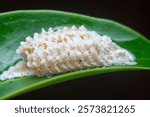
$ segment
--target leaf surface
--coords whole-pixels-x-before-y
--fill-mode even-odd
[[[102,68],[96,68],[88,69],[80,71],[76,71],[64,74],[54,76],[51,78],[44,77],[38,78],[34,76],[30,77],[26,77],[4,81],[0,81],[0,99],[9,99],[18,95],[37,89],[59,83],[63,82],[77,78],[81,78],[86,76],[98,74],[121,71],[134,70],[150,70],[150,41],[140,34],[125,26],[113,21],[104,19],[90,17],[88,16],[71,13],[64,12],[58,11],[38,10],[34,11],[33,10],[29,11],[17,11],[5,13],[0,13],[0,74],[21,59],[15,52],[19,45],[21,41],[23,41],[26,37],[30,35],[32,36],[36,32],[40,33],[42,28],[48,29],[50,27],[70,26],[74,25],[78,26],[83,25],[90,30],[94,30],[98,33],[102,35],[107,35],[111,37],[113,41],[117,43],[117,44],[131,52],[136,58],[137,65],[131,66],[114,66]]]

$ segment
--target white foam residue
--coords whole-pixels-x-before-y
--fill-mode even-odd
[[[13,78],[17,77],[30,76],[35,74],[32,72],[33,71],[28,68],[27,67],[25,62],[23,61],[21,61],[19,62],[15,65],[10,67],[8,70],[3,72],[0,76],[0,80],[12,79]]]

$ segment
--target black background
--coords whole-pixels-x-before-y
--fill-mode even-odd
[[[15,98],[13,99],[150,99],[150,94],[149,96],[150,88],[150,71],[136,71],[132,72],[126,71],[128,72],[122,72],[112,73],[100,75],[91,76],[84,78],[66,82],[31,92]],[[123,1],[121,0],[119,1],[113,0],[60,0],[0,0],[0,12],[3,12],[15,10],[36,9],[45,9],[60,10],[74,12],[88,15],[103,18],[114,20],[119,22],[130,27],[139,32],[145,36],[150,39],[150,28],[149,30],[150,25],[149,20],[150,22],[150,9],[148,1],[144,0],[128,0]]]

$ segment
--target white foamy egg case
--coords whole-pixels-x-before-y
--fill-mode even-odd
[[[115,65],[130,65],[135,64],[134,60],[135,60],[134,56],[131,53],[124,49],[120,47],[111,40],[111,38],[105,35],[100,35],[94,31],[90,31],[85,28],[84,26],[80,26],[79,28],[72,26],[73,27],[68,27],[58,28],[56,31],[51,28],[47,31],[46,32],[43,28],[41,34],[35,33],[33,38],[29,36],[26,38],[25,42],[21,42],[20,45],[16,51],[17,53],[25,58],[24,64],[26,64],[27,71],[29,70],[31,74],[39,76],[55,74],[63,73],[71,71],[80,70],[85,68],[94,67],[99,67]]]

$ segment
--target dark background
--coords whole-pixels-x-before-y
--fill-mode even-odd
[[[150,88],[150,71],[136,71],[132,72],[126,71],[128,72],[122,72],[91,76],[84,78],[66,82],[45,88],[19,96],[13,99],[150,99],[150,94],[149,96]],[[148,1],[144,0],[128,0],[123,1],[121,0],[119,1],[113,0],[60,0],[0,0],[0,12],[13,11],[11,10],[38,9],[47,9],[60,10],[74,12],[88,15],[103,18],[114,20],[119,22],[130,27],[139,32],[145,36],[150,39],[150,28],[149,30],[150,25],[149,20],[150,22],[150,9]]]

